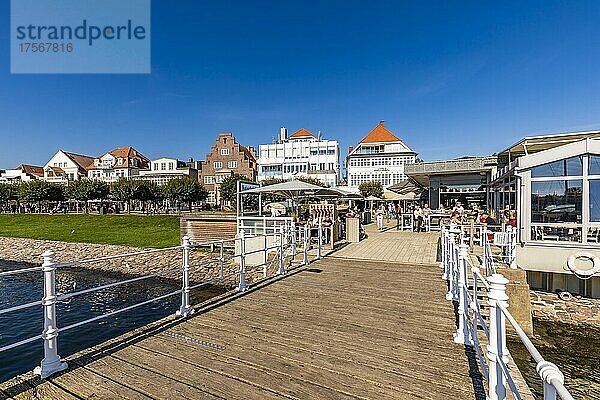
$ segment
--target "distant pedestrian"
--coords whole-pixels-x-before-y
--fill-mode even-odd
[[[376,214],[376,216],[377,226],[379,230],[383,230],[383,225],[385,210],[383,205],[382,205],[377,209]]]

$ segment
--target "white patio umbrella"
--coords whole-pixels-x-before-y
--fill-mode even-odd
[[[345,194],[335,188],[323,187],[297,180],[288,181],[271,185],[258,187],[240,192],[240,194],[265,194],[265,193],[277,195],[292,200],[296,207],[296,213],[297,211],[298,202],[301,198],[318,197],[340,197]]]

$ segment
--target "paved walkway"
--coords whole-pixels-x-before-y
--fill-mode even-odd
[[[335,253],[335,257],[346,258],[395,262],[413,265],[431,265],[436,263],[437,255],[439,232],[421,233],[406,231],[400,231],[396,230],[393,219],[389,224],[386,224],[384,230],[380,232],[377,229],[376,224],[370,224],[366,226],[365,230],[368,236],[365,240],[346,247]]]
[[[445,286],[435,261],[433,235],[422,234],[419,240],[407,240],[413,234],[390,232],[373,235],[364,242],[348,246],[335,255],[289,273],[286,277],[263,285],[245,294],[220,299],[204,306],[192,317],[184,320],[169,318],[68,358],[71,369],[43,382],[29,374],[0,385],[0,397],[59,399],[86,398],[109,399],[123,398],[198,399],[271,399],[484,399],[481,378],[473,353],[453,343],[454,315],[451,304],[444,300]],[[400,253],[412,258],[419,253],[420,266],[390,262],[364,261],[364,259],[402,259]],[[376,250],[385,246],[405,248],[397,253]],[[427,245],[429,253],[422,251],[423,244]]]

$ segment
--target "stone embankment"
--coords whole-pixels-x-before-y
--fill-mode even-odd
[[[9,266],[7,262],[15,262],[39,265],[42,261],[42,253],[47,250],[55,251],[55,259],[57,263],[79,261],[142,251],[145,249],[123,246],[80,243],[68,243],[64,242],[18,238],[0,237],[0,267]],[[110,260],[82,263],[77,267],[138,276],[145,275],[178,268],[182,265],[182,248],[131,256],[121,257]],[[219,251],[211,252],[204,249],[194,248],[190,253],[190,282],[195,283],[203,282],[220,276]],[[224,275],[236,273],[240,267],[230,260],[224,263]],[[259,278],[260,271],[248,271],[246,278],[249,284]],[[233,276],[220,283],[229,286],[237,285],[237,277]],[[164,275],[164,277],[179,280],[181,276],[180,271]],[[232,254],[225,254],[226,258]]]
[[[600,299],[593,299],[572,295],[568,293],[557,294],[531,290],[530,294],[533,318],[546,321],[557,321],[570,324],[580,325],[582,324],[600,327]]]

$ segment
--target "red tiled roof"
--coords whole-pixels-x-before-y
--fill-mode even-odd
[[[44,173],[43,172],[43,167],[30,165],[22,164],[15,169],[19,169],[21,170],[25,173],[29,175],[40,177],[43,177]]]
[[[126,147],[115,148],[107,153],[111,154],[114,157],[123,159],[124,163],[116,167],[123,168],[141,168],[139,169],[147,168],[150,160],[140,153],[137,150],[130,146]],[[92,163],[86,167],[87,170],[97,169],[92,160]],[[138,165],[134,166],[130,161],[132,159],[138,159]],[[104,156],[106,153],[98,157],[98,159]]]
[[[315,137],[312,133],[307,130],[303,128],[301,128],[301,129],[289,136],[288,138],[294,138],[311,137],[315,138]]]
[[[53,166],[48,167],[56,174],[64,174],[64,170],[62,168]]]
[[[373,130],[362,139],[359,143],[372,143],[391,142],[402,141],[386,128],[382,120]]]
[[[93,163],[93,157],[62,151],[66,155],[75,163],[81,168],[84,169],[88,166]]]

